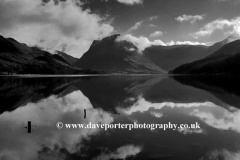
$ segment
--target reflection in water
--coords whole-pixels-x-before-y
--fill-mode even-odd
[[[84,118],[86,118],[86,109],[84,109]]]
[[[163,117],[163,114],[159,112],[151,111],[153,112],[150,112],[151,115],[157,118],[159,118]]]
[[[210,152],[206,154],[207,155],[203,157],[199,160],[223,160],[221,159],[226,160],[239,160],[240,158],[240,151],[236,153],[237,152],[231,152],[225,149],[221,150],[216,150],[210,151]]]
[[[237,112],[231,113],[222,109],[219,109],[219,111],[221,115],[221,117],[218,117],[213,114],[215,113],[208,112],[206,111],[196,110],[191,113],[191,115],[201,118],[205,123],[215,128],[216,128],[224,130],[228,130],[230,129],[235,131],[239,133],[240,133],[240,111],[238,110]]]
[[[0,88],[0,99],[2,104],[4,104],[0,109],[0,113],[1,113],[6,110],[13,110],[20,106],[25,105],[29,102],[36,102],[51,95],[60,95],[70,84],[74,79],[72,78],[29,78],[9,77],[1,77],[0,80],[1,87]]]
[[[138,154],[140,151],[141,153],[141,147],[137,147],[132,145],[127,145],[129,146],[125,146],[118,148],[115,152],[111,152],[107,154],[105,152],[105,154],[103,153],[96,158],[93,159],[96,160],[104,160],[108,159],[106,160],[111,159],[125,159],[130,156],[134,156]]]
[[[228,104],[229,105],[239,108],[240,106],[240,91],[238,87],[236,86],[239,86],[239,82],[240,78],[238,77],[220,77],[222,76],[216,77],[211,77],[199,76],[197,77],[193,76],[177,76],[173,78],[175,79],[183,84],[189,85],[198,88],[203,89],[209,92],[222,101]]]
[[[172,108],[177,107],[177,108],[181,107],[186,108],[191,108],[205,106],[212,107],[216,106],[216,105],[210,102],[200,103],[174,103],[170,102],[158,103],[152,103],[147,101],[143,98],[139,98],[139,100],[129,108],[125,109],[121,108],[121,107],[116,109],[120,112],[123,112],[129,115],[130,115],[135,112],[145,112],[149,110],[150,108],[159,109],[159,110],[163,108],[164,107],[168,107]]]
[[[240,112],[237,101],[232,102],[229,98],[238,96],[235,91],[234,94],[229,90],[223,93],[224,89],[221,89],[221,94],[216,94],[216,87],[213,89],[204,90],[183,85],[171,78],[159,76],[117,76],[115,77],[92,77],[70,78],[42,78],[38,79],[18,78],[1,78],[2,86],[0,89],[0,97],[2,102],[10,102],[1,110],[0,119],[0,159],[9,160],[33,160],[37,159],[41,160],[68,159],[72,160],[79,159],[109,160],[112,159],[162,159],[173,160],[177,159],[216,160],[220,159],[227,160],[238,160],[240,155]],[[201,129],[179,129],[173,130],[169,129],[165,131],[158,129],[154,130],[142,129],[135,129],[130,131],[126,129],[114,129],[104,130],[95,128],[91,129],[56,129],[56,122],[83,124],[94,123],[119,124],[117,123],[129,124],[133,123],[162,124],[193,124],[199,122]],[[24,128],[28,120],[37,126],[29,135]]]
[[[123,108],[118,108],[119,112],[124,113],[128,115],[131,115],[137,112],[141,113],[146,112],[152,109],[157,110],[163,110],[163,109],[168,107],[172,109],[172,110],[176,110],[180,111],[185,114],[199,118],[211,127],[220,129],[225,130],[233,130],[239,133],[240,133],[240,110],[236,110],[235,112],[230,112],[210,102],[200,103],[173,103],[169,102],[161,103],[151,103],[142,98],[141,98],[132,106],[133,107],[121,109]],[[150,112],[150,114],[161,119],[162,115],[167,115],[168,114],[164,113]]]
[[[59,98],[52,96],[46,99],[42,100],[37,103],[30,103],[23,107],[17,109],[12,112],[6,112],[0,115],[0,124],[1,128],[4,132],[0,132],[1,142],[1,149],[3,149],[8,153],[11,158],[9,159],[32,159],[36,158],[37,152],[41,150],[42,146],[46,146],[53,149],[56,144],[61,148],[65,148],[71,153],[75,152],[78,150],[76,146],[81,144],[82,139],[88,139],[90,135],[94,135],[99,133],[101,129],[88,129],[58,130],[55,126],[57,122],[72,123],[81,123],[86,124],[90,122],[95,123],[104,123],[108,124],[113,122],[113,118],[107,113],[101,110],[95,110],[92,106],[88,99],[79,91],[75,91],[65,96],[66,97]],[[37,125],[37,129],[33,132],[34,134],[30,135],[26,133],[24,129],[20,129],[23,124],[29,120],[33,122],[33,123]],[[88,110],[88,115],[85,120],[83,116],[83,110],[84,108]],[[27,154],[22,154],[22,153],[30,152]],[[22,137],[20,138],[14,138],[16,137]]]

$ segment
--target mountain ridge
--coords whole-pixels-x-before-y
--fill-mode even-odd
[[[89,49],[78,61],[73,64],[73,66],[80,68],[87,69],[85,68],[112,71],[119,71],[127,73],[148,73],[157,74],[166,73],[166,71],[162,70],[159,66],[155,65],[149,58],[142,54],[141,54],[137,51],[137,47],[132,43],[127,41],[116,42],[116,39],[121,35],[117,34],[107,37],[104,38],[100,41],[94,41]]]
[[[35,46],[34,47],[30,47],[23,43],[21,43],[16,40],[12,38],[5,38],[2,36],[0,36],[0,74],[77,74],[83,71],[77,68],[76,68],[71,65],[61,57],[59,56],[54,55]]]
[[[226,75],[234,75],[239,76],[240,72],[240,66],[239,62],[240,58],[240,40],[235,40],[225,45],[218,50],[213,53],[205,58],[190,63],[184,64],[176,68],[171,72],[169,73],[178,74],[199,74]]]
[[[66,53],[56,50],[54,54],[58,55],[64,58],[68,63],[72,65],[74,63],[79,59],[74,57],[70,55],[69,55]]]

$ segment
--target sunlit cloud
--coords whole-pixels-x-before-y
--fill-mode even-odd
[[[169,46],[176,45],[205,45],[205,46],[208,44],[198,42],[184,41],[180,42],[182,41],[175,41],[177,42],[171,41],[169,42],[168,42],[165,44]]]
[[[118,2],[128,5],[141,4],[143,4],[144,0],[117,0]]]
[[[141,25],[142,25],[143,21],[138,21],[140,22],[136,22],[135,25],[130,28],[127,32],[131,32],[138,29]]]
[[[152,33],[151,32],[150,37],[155,37],[162,36],[164,34],[160,31],[156,31]]]
[[[100,39],[109,35],[115,30],[111,25],[111,20],[109,21],[104,17],[92,13],[89,9],[85,10],[81,9],[83,4],[79,1],[75,0],[57,1],[59,0],[51,0],[44,4],[41,0],[0,0],[0,34],[6,37],[11,37],[21,42],[31,46],[36,45],[40,47],[50,51],[55,50],[59,50],[67,53],[75,57],[79,57],[88,50],[93,40]]]
[[[154,20],[158,18],[158,16],[151,16],[153,17],[149,17],[148,20],[150,21]]]
[[[139,37],[135,37],[129,34],[121,36],[119,36],[116,40],[117,42],[122,41],[127,41],[131,42],[136,45],[139,51],[140,52],[141,52],[146,48],[152,45],[164,45],[164,43],[160,40],[149,41],[149,39],[145,37],[141,36]]]
[[[235,5],[239,5],[240,4],[240,0],[213,0],[214,2],[218,2],[222,3],[225,2],[229,2]]]
[[[231,35],[232,34],[236,35],[240,37],[240,17],[237,17],[229,20],[227,19],[218,19],[211,22],[207,24],[198,31],[194,33],[190,34],[195,38],[204,37],[204,36],[208,36],[212,35],[215,31],[221,31],[225,34]]]
[[[142,51],[143,51],[147,48],[153,45],[160,46],[158,45],[164,46],[181,45],[207,45],[204,43],[194,42],[186,41],[182,42],[178,41],[176,42],[172,41],[165,43],[161,40],[157,39],[158,40],[151,41],[146,37],[142,36],[138,37],[132,36],[131,34],[128,34],[120,36],[115,40],[118,42],[123,41],[127,41],[131,42],[137,47],[139,52],[142,53]]]
[[[203,20],[205,15],[193,15],[195,16],[191,15],[184,15],[180,16],[174,19],[180,22],[188,21],[193,24],[194,23],[197,21]]]
[[[157,25],[153,24],[149,24],[150,27],[157,27]]]

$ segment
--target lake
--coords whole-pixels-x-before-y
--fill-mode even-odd
[[[92,160],[129,159],[155,160],[240,160],[240,100],[239,79],[226,77],[194,77],[180,76],[176,77],[160,76],[90,76],[88,77],[0,77],[0,98],[1,102],[0,115],[0,160],[54,160],[60,159],[77,160],[81,159]],[[199,124],[199,127],[193,128],[163,128],[152,129],[148,128],[110,128],[106,130],[102,128],[66,128],[65,124],[91,124],[124,124],[161,124],[165,125],[174,124],[178,125],[185,124]],[[59,121],[63,123],[63,128],[59,129],[56,125]]]

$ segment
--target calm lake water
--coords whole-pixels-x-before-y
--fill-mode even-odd
[[[104,76],[102,77],[83,77],[75,78],[71,77],[43,78],[0,77],[0,147],[0,160],[78,160],[82,159],[91,160],[129,159],[176,160],[240,160],[240,92],[238,79],[230,78],[177,77],[155,76]],[[142,124],[191,124],[200,123],[200,129],[158,129],[154,130],[148,129],[110,129],[106,130],[97,128],[87,129],[59,129],[55,126],[57,122],[83,124],[120,124],[131,124],[135,123]],[[31,133],[25,128],[31,120]],[[87,113],[84,118],[84,109]]]

